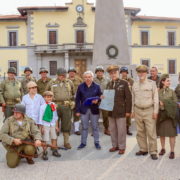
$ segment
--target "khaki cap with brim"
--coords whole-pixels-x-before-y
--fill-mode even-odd
[[[145,65],[141,65],[137,67],[136,70],[138,72],[148,72],[148,67]]]
[[[119,71],[119,66],[115,65],[110,65],[107,69],[106,71],[109,73],[113,71]]]
[[[43,97],[48,96],[54,96],[53,92],[49,91],[45,91],[43,94]]]
[[[31,81],[27,84],[27,87],[28,89],[33,87],[37,87],[37,84],[35,82]]]

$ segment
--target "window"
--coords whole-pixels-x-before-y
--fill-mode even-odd
[[[54,76],[55,74],[56,76],[57,70],[57,61],[50,61],[49,63],[50,71],[50,75]]]
[[[9,32],[9,46],[17,46],[17,32],[13,31],[14,32]]]
[[[16,70],[18,76],[18,61],[9,61],[9,66],[8,64],[9,68],[11,67],[14,67]]]
[[[50,30],[49,32],[48,30],[49,36],[49,44],[57,44],[57,31],[55,30]]]
[[[141,45],[149,45],[149,32],[147,31],[141,31]]]
[[[84,30],[79,30],[77,31],[76,32],[76,43],[84,43]]]
[[[168,73],[171,74],[176,74],[176,60],[168,60]]]
[[[150,60],[146,59],[142,59],[141,62],[142,65],[147,65],[145,66],[150,67]]]
[[[174,32],[168,32],[168,45],[171,46],[175,46],[175,39],[176,33]]]

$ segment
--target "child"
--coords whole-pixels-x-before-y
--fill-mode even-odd
[[[39,121],[41,125],[41,131],[43,135],[43,140],[45,143],[49,141],[49,134],[50,136],[52,145],[55,146],[57,146],[57,134],[60,130],[58,124],[58,118],[56,109],[56,105],[52,102],[53,97],[53,93],[51,91],[48,91],[44,92],[43,96],[46,103],[42,105],[41,104],[40,111],[40,117]],[[56,157],[61,157],[61,156],[57,149],[52,149],[52,155]],[[43,156],[43,160],[48,160],[47,153],[47,151],[44,151]]]

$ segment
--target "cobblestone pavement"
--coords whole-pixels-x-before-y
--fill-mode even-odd
[[[168,156],[169,154],[169,149],[168,138],[167,141],[167,152],[165,156],[161,157],[156,161],[151,160],[150,156],[141,157],[137,157],[134,155],[137,150],[138,152],[138,147],[135,136],[135,128],[134,122],[132,129],[134,134],[132,137],[128,136],[127,139],[127,147],[125,155],[118,155],[117,152],[113,153],[107,152],[111,145],[110,137],[103,134],[102,127],[101,130],[100,139],[102,150],[97,150],[94,148],[93,139],[89,134],[87,147],[82,150],[77,150],[77,146],[79,145],[80,141],[80,137],[75,135],[70,136],[71,143],[73,147],[72,149],[67,151],[61,150],[62,157],[58,158],[52,157],[50,149],[49,152],[49,160],[45,162],[41,158],[35,159],[35,165],[28,165],[23,158],[22,161],[18,167],[14,169],[9,169],[5,162],[5,150],[0,143],[0,180],[180,180],[180,137],[177,138],[176,149],[176,158],[173,160],[169,160]],[[60,135],[58,142],[62,146],[62,135]],[[0,114],[0,127],[2,124],[2,114]],[[160,151],[160,144],[159,149]],[[159,139],[158,142],[159,145]]]

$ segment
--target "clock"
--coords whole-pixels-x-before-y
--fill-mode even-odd
[[[78,13],[82,13],[84,11],[84,7],[82,5],[78,5],[76,6],[76,10]]]

